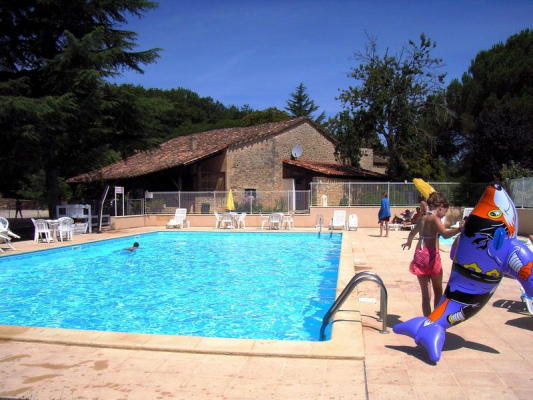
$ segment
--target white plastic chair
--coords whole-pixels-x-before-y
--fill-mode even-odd
[[[239,213],[237,220],[236,219],[237,228],[241,228],[242,227],[244,229],[246,227],[245,222],[246,213],[244,212],[240,214]]]
[[[220,214],[216,212],[214,212],[215,220],[215,228],[220,228],[221,223],[222,219]]]
[[[234,221],[235,219],[233,215],[228,213],[229,214],[223,214],[222,217],[221,222],[220,224],[221,228],[233,229],[235,227],[234,225]]]
[[[37,242],[40,240],[42,240],[46,239],[47,242],[50,243],[51,237],[51,231],[48,226],[48,224],[45,219],[40,219],[34,220],[36,219],[31,218],[35,228],[34,237],[34,241]]]
[[[9,237],[20,239],[20,236],[12,232],[9,228],[9,222],[6,218],[2,217],[0,217],[0,232],[4,235],[8,236],[9,240],[11,240]]]
[[[263,230],[265,225],[269,225],[270,216],[268,215],[266,215],[260,214],[261,222],[261,229]]]
[[[269,218],[269,229],[281,229],[282,225],[283,217],[283,213],[272,213]]]
[[[348,230],[353,230],[351,229],[357,230],[358,228],[358,218],[356,214],[351,214],[349,215],[348,224]]]
[[[59,241],[60,239],[63,243],[63,239],[72,241],[73,239],[73,228],[74,220],[69,217],[62,217],[58,219],[57,234]]]
[[[288,229],[294,229],[294,221],[293,214],[288,214],[283,216],[282,227]]]
[[[167,229],[170,228],[175,228],[179,226],[183,229],[186,218],[187,209],[185,208],[177,208],[174,216],[166,225]]]
[[[338,227],[342,229],[346,229],[346,210],[335,210],[332,218],[330,224],[330,229],[334,229]]]
[[[1,231],[0,234],[0,244],[5,244],[13,250],[16,250],[14,246],[11,243],[11,237],[6,233],[5,232],[7,231]],[[0,247],[0,252],[4,252],[5,251],[1,248]]]

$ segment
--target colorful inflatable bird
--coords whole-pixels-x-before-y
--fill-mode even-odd
[[[448,285],[438,306],[428,317],[418,317],[397,325],[392,329],[395,333],[407,335],[415,339],[416,344],[422,345],[428,352],[430,358],[434,363],[440,359],[445,337],[445,330],[475,315],[489,300],[504,276],[511,276],[519,281],[528,299],[533,299],[533,253],[521,242],[517,239],[517,216],[514,204],[504,189],[498,183],[487,187],[480,200],[466,221],[457,243],[451,251],[453,263]]]

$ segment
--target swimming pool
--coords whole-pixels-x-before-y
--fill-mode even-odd
[[[176,232],[160,232],[36,253],[0,258],[0,281],[5,293],[0,303],[0,324],[70,328],[77,329],[216,337],[294,340],[317,340],[322,317],[334,300],[341,239],[340,234],[318,238],[316,234],[222,233]],[[131,245],[134,240],[141,243],[140,249],[132,253],[118,250]]]
[[[455,236],[445,239],[441,236],[439,238],[439,243],[449,248],[451,248],[457,236],[456,234]]]

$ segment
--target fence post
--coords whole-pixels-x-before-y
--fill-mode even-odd
[[[521,194],[522,202],[521,200],[522,205],[521,208],[524,208],[525,186],[525,177],[522,177],[522,187]]]

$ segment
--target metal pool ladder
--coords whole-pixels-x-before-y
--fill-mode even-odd
[[[378,321],[383,322],[382,328],[379,333],[385,334],[389,333],[386,323],[387,321],[387,290],[381,278],[375,273],[371,271],[361,271],[353,277],[327,312],[324,317],[320,331],[320,335],[319,340],[321,341],[325,340],[325,329],[335,314],[340,308],[358,284],[365,281],[371,281],[376,283],[381,288],[380,299],[380,315]]]

